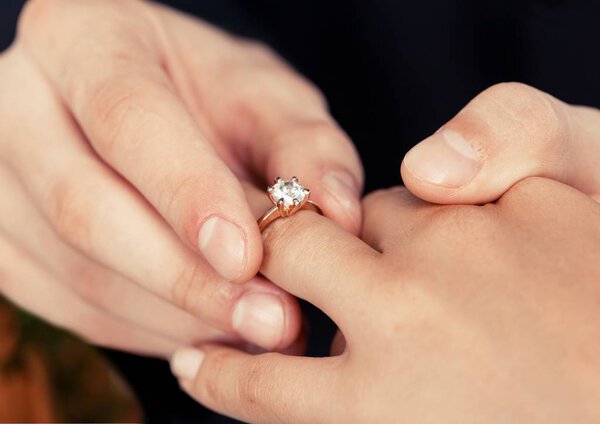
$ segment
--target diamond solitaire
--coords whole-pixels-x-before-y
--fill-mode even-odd
[[[275,184],[268,189],[271,200],[276,204],[283,201],[284,208],[288,209],[293,205],[297,205],[303,202],[310,192],[299,183],[296,177],[294,177],[290,180],[283,180],[280,178],[275,179]]]
[[[271,208],[263,214],[263,216],[258,220],[259,228],[261,231],[274,220],[284,217],[288,217],[303,208],[322,214],[321,210],[316,204],[309,200],[310,196],[310,190],[301,185],[295,176],[290,180],[284,180],[280,178],[276,178],[274,184],[267,189],[269,197],[273,204]]]

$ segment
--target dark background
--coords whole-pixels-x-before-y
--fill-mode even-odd
[[[358,148],[365,166],[367,191],[400,183],[399,168],[402,157],[410,147],[437,129],[480,91],[497,82],[518,81],[532,85],[568,102],[598,107],[600,103],[600,1],[544,1],[522,0],[459,1],[437,0],[406,2],[395,0],[352,1],[348,0],[315,1],[245,0],[175,0],[165,2],[242,35],[260,39],[268,43],[321,88],[329,100],[332,114],[349,134]],[[165,365],[161,362],[113,352],[106,352],[131,380],[146,408],[148,421],[219,421],[218,417],[210,417],[180,394]],[[6,47],[10,42],[21,1],[5,0],[0,3],[0,48]],[[333,327],[309,309],[312,323],[311,355],[326,354]]]

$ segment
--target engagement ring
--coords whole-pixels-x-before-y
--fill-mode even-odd
[[[275,181],[274,185],[268,187],[267,191],[270,199],[274,205],[258,219],[259,228],[261,232],[272,222],[277,219],[283,217],[288,217],[302,209],[311,210],[322,215],[321,209],[313,202],[309,200],[310,194],[310,190],[302,186],[294,176],[291,180],[284,180],[278,177]]]

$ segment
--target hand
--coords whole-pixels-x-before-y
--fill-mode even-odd
[[[530,176],[548,177],[572,186],[600,201],[600,111],[594,108],[569,105],[537,89],[519,83],[505,83],[493,86],[476,97],[452,119],[434,134],[415,146],[405,157],[401,169],[404,183],[416,196],[431,202],[447,204],[480,204],[495,200],[518,181]]]
[[[260,183],[295,171],[308,186],[323,194],[318,200],[327,214],[343,226],[356,232],[361,219],[358,197],[362,178],[360,162],[350,142],[329,115],[320,92],[262,45],[230,36],[202,22],[153,3],[115,0],[32,0],[24,7],[15,44],[0,57],[0,178],[3,212],[0,218],[1,292],[22,306],[103,345],[168,356],[176,346],[217,339],[238,340],[240,336],[267,349],[282,349],[296,339],[301,322],[296,300],[269,282],[254,277],[262,260],[262,240],[240,182]]]
[[[483,206],[436,206],[420,201],[401,188],[378,192],[365,199],[363,236],[369,246],[315,213],[301,212],[288,219],[275,221],[265,232],[264,274],[291,292],[315,304],[335,320],[348,342],[340,355],[327,358],[292,357],[274,353],[253,356],[228,348],[208,344],[200,350],[186,349],[175,354],[171,366],[184,388],[197,400],[221,412],[251,422],[505,422],[598,422],[600,416],[600,309],[597,302],[600,285],[598,258],[600,242],[600,206],[578,191],[549,179],[530,178],[516,184],[496,203]]]

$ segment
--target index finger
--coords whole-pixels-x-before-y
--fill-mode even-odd
[[[244,281],[256,274],[262,253],[260,236],[238,180],[215,152],[209,142],[210,134],[199,127],[180,100],[162,63],[161,43],[142,3],[87,1],[30,1],[20,25],[20,38],[56,87],[96,152],[113,168],[126,178],[158,211],[188,245],[202,254],[221,276],[230,281]]]

